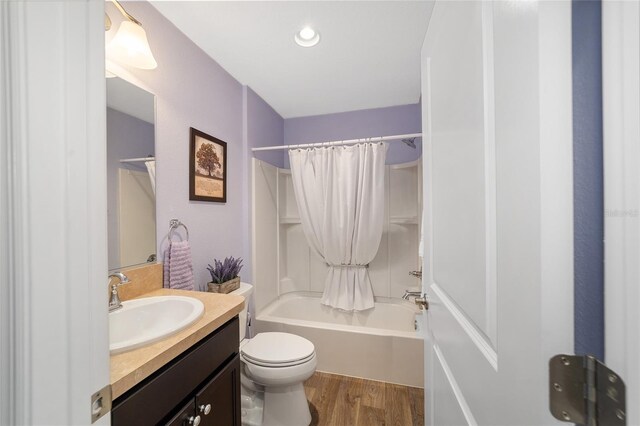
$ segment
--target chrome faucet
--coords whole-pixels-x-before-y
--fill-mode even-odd
[[[403,296],[402,295],[402,299],[407,300],[409,300],[410,297],[420,297],[422,296],[422,292],[420,291],[415,291],[405,290],[405,292]]]
[[[405,290],[405,294],[401,298],[408,301],[411,296],[415,304],[419,306],[423,310],[429,310],[429,301],[427,295],[422,293],[421,291],[415,291]]]
[[[112,278],[119,278],[119,283],[111,284],[111,294],[108,307],[109,307],[109,312],[112,312],[121,308],[122,308],[122,303],[119,297],[118,292],[118,287],[131,282],[125,274],[121,272],[116,272],[108,276],[108,282],[110,283]]]

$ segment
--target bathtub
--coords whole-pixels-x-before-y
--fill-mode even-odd
[[[317,371],[332,373],[381,381],[415,387],[424,387],[424,341],[422,333],[417,327],[422,321],[416,321],[417,316],[422,314],[416,306],[403,300],[382,298],[376,298],[375,308],[364,312],[350,313],[335,310],[320,304],[320,293],[294,292],[280,296],[257,314],[255,324],[257,332],[278,331],[292,333],[305,337],[314,343],[318,360]]]

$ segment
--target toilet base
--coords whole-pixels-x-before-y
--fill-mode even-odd
[[[294,385],[278,387],[269,387],[265,388],[264,396],[265,400],[264,404],[263,421],[263,426],[308,426],[312,419],[302,382]]]

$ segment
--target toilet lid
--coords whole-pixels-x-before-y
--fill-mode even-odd
[[[313,343],[302,337],[288,333],[272,332],[268,332],[259,334],[241,347],[241,353],[247,360],[252,361],[258,364],[269,365],[276,365],[291,364],[299,361],[303,361],[311,357],[314,353],[315,349]]]

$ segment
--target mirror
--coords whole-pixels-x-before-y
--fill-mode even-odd
[[[108,200],[108,270],[116,270],[133,265],[156,262],[155,153],[155,96],[148,92],[120,78],[107,78],[106,114],[107,118],[107,174]]]

